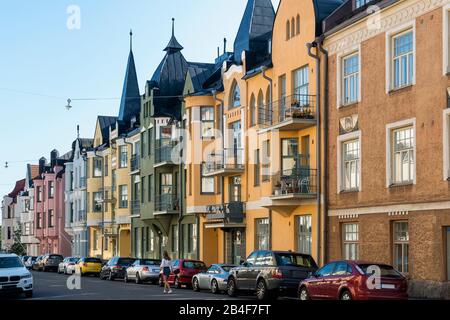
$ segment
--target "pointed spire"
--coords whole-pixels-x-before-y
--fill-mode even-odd
[[[168,44],[164,50],[170,53],[177,52],[183,50],[183,47],[180,45],[175,36],[175,18],[172,18],[172,35],[170,40]]]
[[[130,31],[130,51],[132,51],[132,46],[133,42],[132,44],[133,37],[133,33],[131,28]]]

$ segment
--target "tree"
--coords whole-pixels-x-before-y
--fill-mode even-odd
[[[19,256],[23,256],[27,254],[26,250],[21,241],[22,232],[20,228],[18,229],[16,229],[13,234],[14,243],[11,247],[10,252],[15,254]]]

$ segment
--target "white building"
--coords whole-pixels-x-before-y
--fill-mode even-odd
[[[14,232],[20,228],[20,215],[16,212],[17,206],[17,198],[20,192],[24,191],[25,183],[25,179],[17,181],[14,189],[10,194],[3,196],[2,209],[2,246],[1,251],[9,251],[14,243],[15,241],[14,236]]]

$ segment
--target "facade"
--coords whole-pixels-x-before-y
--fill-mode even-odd
[[[329,103],[328,136],[329,142],[327,163],[329,167],[328,260],[343,259],[359,259],[391,264],[410,278],[410,294],[417,297],[448,298],[448,284],[450,277],[450,209],[448,201],[449,155],[449,62],[449,1],[376,1],[379,10],[375,19],[366,15],[365,8],[357,8],[351,0],[325,20],[325,40],[323,44],[329,55]]]
[[[181,98],[183,94],[184,85],[188,68],[195,68],[206,72],[210,66],[206,64],[187,62],[181,52],[183,48],[176,39],[173,31],[169,43],[164,50],[166,54],[150,80],[147,82],[141,105],[140,162],[140,187],[141,195],[140,216],[133,219],[133,252],[138,256],[149,258],[161,258],[165,249],[174,258],[180,257],[197,258],[197,230],[196,217],[192,215],[185,215],[184,197],[185,191],[185,167],[180,157],[180,153],[182,144],[180,130],[183,126]]]
[[[88,171],[87,195],[88,199],[88,213],[87,224],[89,228],[89,255],[107,259],[116,256],[126,257],[131,256],[131,220],[133,207],[131,201],[132,180],[135,174],[131,175],[132,160],[135,159],[136,139],[130,139],[135,143],[129,142],[128,138],[136,136],[139,132],[140,97],[133,52],[130,46],[130,51],[118,117],[98,116],[94,139],[93,148],[87,155]]]
[[[72,156],[69,162],[65,163],[65,231],[69,234],[72,240],[71,256],[83,257],[88,255],[89,251],[87,221],[87,152],[91,150],[93,146],[93,140],[77,138],[72,145]]]
[[[65,230],[65,205],[64,200],[65,184],[64,165],[71,157],[70,153],[59,157],[58,150],[52,150],[50,158],[50,162],[48,165],[45,158],[39,159],[39,176],[33,180],[35,189],[34,203],[35,217],[35,236],[39,241],[39,247],[38,251],[39,255],[48,254],[60,254],[68,257],[71,253],[71,248],[72,240]]]
[[[15,239],[15,231],[20,229],[20,213],[21,211],[17,200],[20,193],[24,190],[25,186],[25,179],[17,181],[14,188],[12,192],[5,196],[4,197],[2,203],[2,246],[1,250],[8,252],[12,246],[16,242],[20,242],[20,239]]]
[[[319,263],[323,247],[320,243],[322,228],[318,203],[318,153],[316,105],[316,61],[308,55],[307,43],[313,42],[320,31],[321,20],[340,5],[341,1],[313,1],[306,3],[283,0],[275,13],[270,1],[248,1],[234,45],[234,54],[225,57],[216,73],[204,83],[201,90],[186,97],[186,112],[192,144],[187,148],[192,158],[187,170],[187,212],[198,214],[200,221],[200,258],[209,263],[217,262],[238,263],[253,251],[259,249],[290,250],[312,254]],[[202,152],[197,152],[199,140],[202,144]]]

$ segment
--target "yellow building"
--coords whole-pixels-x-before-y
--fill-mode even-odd
[[[317,67],[315,58],[309,54],[308,43],[314,42],[322,19],[339,5],[339,1],[327,1],[328,7],[322,7],[318,1],[308,1],[282,0],[275,14],[271,1],[257,1],[249,0],[234,46],[234,54],[225,53],[216,59],[217,69],[209,79],[204,82],[200,89],[189,93],[185,98],[185,107],[189,133],[187,168],[187,212],[197,214],[200,218],[200,258],[207,263],[220,262],[237,263],[257,249],[290,250],[311,254],[320,264],[322,233],[319,204],[317,112],[316,85]]]

